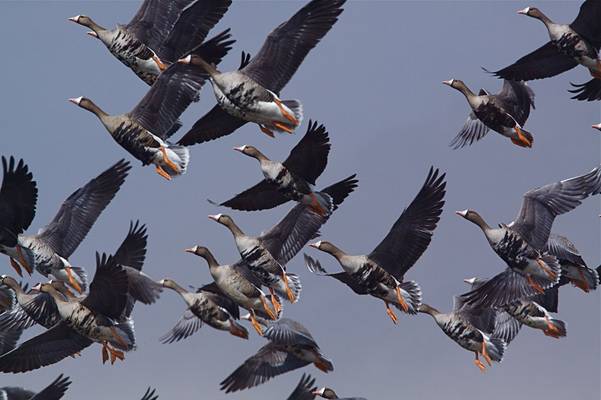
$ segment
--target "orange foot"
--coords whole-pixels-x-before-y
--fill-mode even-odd
[[[12,267],[21,278],[22,276],[22,271],[20,265],[12,258],[10,258],[10,263]]]
[[[250,321],[253,327],[260,336],[263,336],[263,331],[261,326],[256,319],[254,312],[255,311],[251,311]]]
[[[102,345],[102,356],[103,364],[105,364],[110,358],[111,365],[113,365],[117,359],[124,361],[124,353],[115,349],[112,348],[108,343],[104,342]]]
[[[545,318],[547,326],[547,329],[543,331],[546,336],[557,338],[560,338],[560,332],[558,328],[554,325],[552,324],[548,318]]]
[[[287,296],[290,303],[294,303],[296,302],[296,298],[294,294],[291,290],[288,284],[288,280],[285,271],[282,271],[282,280],[283,280]]]
[[[161,146],[160,149],[161,152],[163,157],[163,160],[167,166],[168,166],[174,171],[179,174],[180,173],[180,169],[178,165],[173,162],[168,156],[166,150],[165,146]]]
[[[290,134],[294,133],[294,129],[289,127],[286,125],[277,121],[273,121],[272,124],[277,128],[281,130]]]
[[[261,125],[259,125],[261,131],[268,136],[272,138],[276,137],[275,136],[273,132],[267,128]]]
[[[492,366],[492,361],[488,354],[487,353],[486,346],[486,342],[484,341],[482,342],[481,353],[483,357],[486,361],[489,366]]]
[[[153,55],[152,59],[153,59],[161,72],[165,71],[167,68],[167,67],[158,56],[154,55]]]
[[[527,276],[527,280],[529,284],[536,292],[540,293],[544,293],[544,289],[536,282],[532,279],[531,275],[528,274]]]
[[[267,315],[273,320],[277,320],[277,316],[271,309],[267,303],[267,302],[266,298],[262,295],[261,294],[260,298],[262,305]]]
[[[157,165],[156,166],[155,171],[161,176],[167,180],[170,181],[173,179],[171,177],[161,166]]]
[[[398,324],[398,319],[396,315],[392,309],[390,308],[389,303],[385,302],[386,306],[386,312],[387,314],[391,319],[395,325]]]
[[[16,249],[16,250],[19,262],[28,273],[30,276],[33,272],[33,267],[29,265],[24,256],[23,255],[21,247],[17,244]]]
[[[282,102],[278,99],[274,99],[275,104],[277,105],[280,111],[284,117],[294,125],[297,126],[299,123],[298,119],[293,115],[288,112],[288,111],[284,109]]]
[[[396,290],[396,293],[397,299],[404,312],[406,313],[409,311],[409,307],[405,300],[404,299],[401,293],[400,288],[398,285],[395,290]]]
[[[590,287],[587,281],[584,273],[582,269],[579,269],[580,280],[572,279],[571,281],[574,285],[582,290],[587,293],[590,291]]]
[[[556,280],[557,276],[557,274],[549,268],[549,266],[540,258],[536,260],[541,269],[553,280]]]
[[[70,267],[66,267],[65,270],[67,274],[68,280],[68,282],[72,288],[76,290],[78,293],[82,294],[83,290],[73,275],[72,268]]]
[[[511,141],[515,144],[521,147],[531,148],[532,146],[532,142],[526,138],[521,129],[516,125],[514,128],[514,130],[516,133],[518,137],[517,139],[511,137]]]
[[[474,361],[474,363],[479,369],[482,373],[486,372],[486,367],[477,357]]]
[[[271,299],[272,303],[276,312],[276,315],[279,314],[282,308],[280,303],[273,289],[271,288],[270,287]]]

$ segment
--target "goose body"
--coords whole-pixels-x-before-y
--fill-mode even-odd
[[[0,387],[0,399],[7,400],[57,400],[62,399],[72,382],[69,377],[66,377],[61,374],[49,385],[37,393],[18,387]]]
[[[522,300],[508,305],[503,309],[519,322],[531,328],[543,331],[545,335],[557,338],[566,336],[566,327],[563,321],[553,318],[546,309],[535,301],[529,301]]]
[[[570,282],[577,287],[586,292],[598,289],[599,276],[596,270],[589,268],[576,247],[567,237],[552,233],[546,245],[546,251],[557,258],[561,266],[562,276],[561,285]]]

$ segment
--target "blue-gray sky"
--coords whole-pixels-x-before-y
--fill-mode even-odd
[[[525,127],[536,136],[532,150],[521,149],[494,132],[472,147],[455,152],[447,146],[467,117],[468,106],[461,94],[441,84],[442,79],[461,78],[472,88],[497,91],[502,83],[479,68],[502,68],[548,40],[543,24],[514,12],[528,5],[539,6],[557,21],[571,21],[578,12],[579,1],[349,1],[337,25],[308,57],[281,96],[303,100],[306,117],[326,124],[333,144],[328,166],[317,186],[324,186],[357,171],[361,184],[323,228],[323,237],[358,255],[372,250],[417,192],[432,164],[448,173],[447,205],[430,247],[406,277],[421,283],[425,301],[442,310],[450,310],[453,296],[467,290],[462,278],[493,275],[504,267],[476,227],[454,215],[453,210],[475,208],[492,223],[511,221],[519,209],[522,194],[533,187],[589,171],[599,163],[599,136],[589,125],[601,121],[599,104],[569,100],[569,82],[589,80],[588,72],[580,67],[555,78],[532,82],[537,106]],[[22,385],[37,391],[63,372],[74,380],[66,399],[139,399],[147,386],[156,386],[162,398],[237,399],[253,400],[287,398],[304,371],[315,375],[318,384],[332,386],[342,395],[361,395],[370,399],[485,398],[491,400],[526,397],[534,400],[572,398],[591,400],[600,398],[600,292],[586,294],[570,286],[561,289],[559,317],[567,322],[569,337],[557,340],[525,328],[507,350],[505,360],[482,375],[472,363],[473,356],[446,337],[428,316],[401,316],[398,327],[390,322],[381,301],[357,296],[334,280],[314,276],[306,270],[299,255],[289,265],[289,270],[299,273],[305,286],[299,304],[285,306],[286,315],[304,322],[336,367],[328,376],[311,367],[282,376],[258,388],[230,395],[220,392],[218,383],[265,342],[252,333],[248,342],[206,327],[188,340],[165,346],[157,341],[179,319],[185,304],[172,292],[166,292],[154,307],[138,306],[134,314],[139,348],[116,366],[101,365],[100,346],[93,345],[80,356],[28,374],[0,376],[0,385]],[[94,273],[94,251],[115,251],[133,218],[148,223],[150,238],[145,271],[157,279],[170,277],[187,286],[211,282],[205,263],[182,250],[194,244],[208,245],[220,262],[234,262],[238,257],[231,234],[205,217],[218,210],[204,199],[222,200],[261,179],[257,163],[231,150],[234,145],[253,144],[275,159],[282,159],[306,131],[306,122],[296,135],[269,139],[250,124],[223,140],[193,147],[189,174],[169,183],[132,158],[112,141],[95,117],[65,101],[68,97],[88,96],[110,113],[130,111],[148,88],[67,17],[85,13],[105,27],[127,22],[139,7],[139,1],[1,1],[0,14],[2,60],[2,154],[25,158],[39,186],[38,210],[31,233],[50,220],[67,194],[122,157],[135,165],[126,184],[70,260]],[[269,32],[303,5],[305,1],[236,1],[212,35],[230,26],[237,43],[220,67],[225,70],[236,69],[242,49],[255,54]],[[581,207],[557,220],[553,230],[570,236],[593,268],[599,262],[599,199],[588,199]],[[245,231],[255,234],[272,226],[291,208],[289,204],[267,212],[231,213]],[[206,86],[201,101],[183,114],[184,130],[214,105],[213,92]],[[332,272],[340,267],[329,256],[310,251]]]

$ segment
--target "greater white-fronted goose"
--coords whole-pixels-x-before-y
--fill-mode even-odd
[[[183,316],[171,330],[160,339],[165,344],[175,342],[187,338],[199,330],[202,326],[203,322],[212,327],[218,330],[229,332],[230,334],[244,339],[248,339],[248,331],[242,326],[235,321],[240,318],[238,305],[225,295],[213,284],[206,285],[194,292],[190,292],[171,279],[163,279],[160,282],[163,287],[171,289],[180,295],[186,304],[187,308]]]
[[[588,292],[597,288],[599,280],[599,276],[595,270],[588,267],[574,243],[564,236],[551,233],[546,245],[545,251],[557,258],[561,266],[561,276],[560,285],[571,283],[585,292]]]
[[[312,400],[315,398],[315,394],[313,392],[318,389],[314,386],[315,382],[315,378],[312,378],[311,375],[303,374],[299,382],[294,390],[286,400]]]
[[[0,252],[7,254],[14,254],[19,261],[30,274],[33,272],[33,267],[26,262],[18,244],[18,238],[30,225],[35,215],[38,193],[37,184],[27,166],[21,158],[18,162],[11,156],[8,161],[3,155],[2,159],[3,173],[2,185],[0,189]],[[11,258],[11,264],[18,274],[22,276],[21,266]]]
[[[243,59],[243,67],[237,71],[221,73],[206,59],[193,54],[181,61],[198,66],[209,73],[218,104],[195,124],[180,141],[180,145],[190,145],[216,139],[230,134],[248,122],[256,123],[265,134],[274,137],[273,131],[292,133],[300,124],[303,116],[301,103],[295,100],[280,100],[279,94],[298,68],[311,49],[315,47],[336,22],[346,0],[312,0],[287,21],[283,23],[270,33],[258,54],[251,61]]]
[[[323,387],[319,389],[318,389],[313,392],[314,395],[325,399],[329,399],[350,400],[367,400],[367,399],[360,397],[362,398],[356,397],[346,397],[342,398],[338,397],[337,393],[332,389],[327,387]]]
[[[300,278],[295,274],[286,273],[286,265],[308,241],[315,237],[321,227],[329,220],[329,215],[322,215],[317,213],[310,207],[300,203],[295,206],[278,224],[259,236],[246,235],[235,223],[231,217],[223,214],[210,215],[209,218],[227,227],[233,235],[238,250],[243,260],[251,271],[263,285],[269,287],[272,297],[272,302],[276,308],[276,313],[280,312],[280,305],[274,293],[287,298],[292,303],[297,302],[301,289]],[[355,189],[358,181],[352,176],[322,191],[328,197],[336,209],[350,193]]]
[[[15,270],[20,274],[21,267],[30,273],[35,269],[46,277],[50,275],[68,284],[80,293],[84,292],[87,282],[85,271],[81,268],[72,266],[68,259],[84,239],[95,222],[117,193],[124,182],[130,169],[130,163],[121,160],[82,187],[78,189],[67,198],[52,221],[36,235],[18,234],[17,243],[15,247],[2,247],[0,251],[8,255]]]
[[[239,210],[251,211],[272,208],[291,200],[306,204],[313,208],[316,212],[324,215],[332,212],[333,205],[326,196],[313,189],[316,180],[326,167],[330,145],[327,131],[323,125],[310,122],[307,132],[301,141],[293,148],[285,162],[272,161],[261,152],[253,146],[245,145],[234,149],[257,160],[264,177],[262,181],[220,205]]]
[[[145,0],[133,19],[126,25],[118,25],[113,29],[106,29],[94,22],[89,16],[79,15],[68,19],[92,30],[87,33],[100,40],[116,58],[133,71],[137,76],[150,85],[154,83],[162,71],[166,70],[168,66],[202,43],[211,29],[219,22],[231,4],[231,0]]]
[[[254,355],[247,360],[221,383],[221,389],[228,393],[250,388],[260,385],[274,377],[313,363],[317,368],[326,373],[334,370],[332,362],[322,354],[319,347],[308,330],[299,322],[285,318],[270,323],[264,333],[264,337],[270,341]]]
[[[601,131],[601,123],[594,125],[592,125],[592,128],[596,129],[600,131]]]
[[[46,283],[39,285],[39,291],[51,295],[62,321],[43,333],[23,343],[18,347],[0,358],[0,372],[15,373],[25,372],[56,363],[67,357],[77,354],[95,342],[102,344],[102,359],[104,363],[110,358],[112,364],[117,359],[124,359],[123,352],[132,350],[135,346],[135,338],[132,319],[122,319],[127,302],[127,274],[123,268],[116,263],[112,257],[96,254],[97,269],[88,294],[83,300],[67,300],[51,285]]]
[[[462,80],[451,79],[443,83],[461,92],[466,98],[472,110],[459,134],[454,138],[450,145],[455,149],[470,145],[483,138],[490,129],[508,138],[515,144],[521,147],[531,148],[534,140],[533,135],[522,128],[530,115],[530,109],[534,107],[534,92],[523,82],[505,80],[501,92],[492,96],[483,89],[477,95],[472,92]]]
[[[141,400],[158,400],[159,398],[158,394],[156,394],[156,389],[153,389],[149,387],[143,396]]]
[[[2,322],[7,319],[7,315],[11,314],[18,306],[15,293],[9,288],[4,286],[0,286],[0,356],[15,348],[25,328],[6,326]]]
[[[224,295],[228,297],[238,305],[248,310],[250,314],[249,319],[252,325],[260,336],[264,333],[257,318],[268,318],[276,321],[280,316],[261,289],[261,281],[249,270],[243,260],[231,265],[220,265],[208,248],[200,246],[195,246],[185,251],[201,257],[205,259],[209,268],[210,273],[216,285]]]
[[[546,247],[554,220],[558,216],[574,209],[585,199],[591,195],[599,194],[601,186],[601,168],[597,167],[587,174],[543,186],[529,191],[524,195],[522,206],[515,220],[509,224],[500,224],[498,228],[490,227],[477,212],[469,209],[457,212],[458,215],[475,224],[482,230],[490,246],[508,266],[506,270],[492,278],[479,288],[462,295],[463,300],[475,306],[485,307],[501,307],[515,301],[533,296],[559,283],[562,268],[556,257],[545,252]]]
[[[483,309],[474,308],[464,303],[459,297],[455,297],[453,311],[450,313],[445,314],[425,303],[419,306],[418,312],[428,314],[433,317],[436,323],[446,335],[466,350],[474,352],[475,356],[474,364],[484,373],[486,367],[478,357],[482,356],[488,365],[492,367],[492,361],[501,362],[507,345],[504,340],[491,334],[494,330],[494,313],[481,312]]]
[[[175,145],[167,140],[179,127],[178,118],[197,96],[207,77],[205,73],[193,67],[178,63],[171,66],[163,73],[133,110],[125,114],[117,115],[109,115],[88,98],[83,97],[68,99],[73,103],[97,116],[115,141],[144,165],[154,164],[158,174],[168,180],[175,176],[185,173],[189,162],[189,151],[185,146]],[[209,41],[205,42],[195,51],[217,63],[227,54],[232,43],[229,33],[225,31]]]
[[[18,387],[0,387],[0,399],[5,400],[57,400],[62,399],[72,382],[69,377],[66,377],[61,374],[49,385],[41,391],[37,393]]]
[[[569,70],[580,64],[587,68],[595,79],[585,85],[576,85],[575,93],[579,94],[573,98],[581,100],[598,100],[601,92],[597,90],[601,85],[598,81],[601,77],[601,62],[598,57],[601,44],[601,26],[599,22],[601,18],[601,3],[597,0],[585,0],[580,9],[579,14],[571,24],[559,24],[552,21],[537,8],[533,7],[528,7],[517,12],[539,20],[545,25],[549,33],[550,41],[538,49],[520,59],[510,66],[495,72],[496,75],[504,79],[519,81],[548,78]]]
[[[344,270],[342,273],[329,275],[346,284],[357,293],[363,295],[368,294],[384,301],[387,313],[395,324],[399,321],[390,306],[392,304],[405,313],[416,314],[421,301],[421,289],[415,281],[404,281],[404,275],[422,255],[429,245],[443,209],[446,183],[444,174],[440,175],[439,170],[431,168],[424,184],[414,199],[393,225],[389,233],[369,255],[350,255],[326,240],[309,245],[335,257]],[[312,272],[325,272],[317,262],[306,256],[305,261]]]

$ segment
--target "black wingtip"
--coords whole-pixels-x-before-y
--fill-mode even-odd
[[[358,179],[356,179],[356,174],[354,174],[322,190],[324,192],[331,196],[333,200],[334,204],[334,211],[358,186]]]

